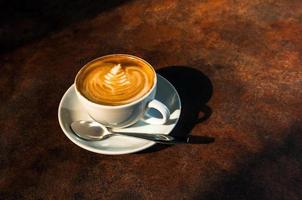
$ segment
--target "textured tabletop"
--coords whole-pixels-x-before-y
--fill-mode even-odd
[[[39,5],[20,5],[9,0],[1,16],[0,97],[0,199],[193,199],[214,200],[219,199],[241,200],[245,199],[258,200],[297,200],[302,198],[302,23],[302,0],[259,0],[253,1],[217,0],[201,1],[191,0],[115,1],[111,4],[100,1],[79,1],[71,3],[39,1]],[[125,53],[139,56],[151,63],[158,72],[174,84],[181,97],[183,107],[180,122],[171,134],[181,136],[191,133],[195,139],[194,144],[169,146],[157,145],[138,153],[114,156],[96,154],[85,150],[73,144],[63,133],[59,125],[57,116],[58,106],[62,96],[73,82],[76,72],[87,62],[97,57],[112,53]]]

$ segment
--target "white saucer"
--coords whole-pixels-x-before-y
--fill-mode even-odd
[[[102,141],[86,141],[79,138],[74,134],[70,128],[70,124],[74,121],[82,120],[93,121],[78,100],[75,92],[74,85],[72,85],[63,96],[59,105],[58,112],[58,117],[61,128],[67,137],[74,143],[82,148],[96,153],[112,155],[126,154],[141,151],[155,144],[154,142],[125,136],[114,136]],[[170,120],[164,125],[155,125],[147,124],[142,121],[140,121],[129,127],[121,129],[115,129],[115,131],[120,131],[156,134],[154,133],[169,134],[177,124],[181,111],[181,104],[179,96],[175,88],[163,77],[157,74],[158,84],[157,88],[156,99],[164,103],[169,109],[171,113]]]

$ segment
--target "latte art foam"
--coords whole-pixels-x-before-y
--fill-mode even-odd
[[[108,105],[121,105],[130,103],[138,99],[144,95],[152,88],[154,80],[153,70],[149,66],[139,65],[135,65],[135,63],[117,63],[104,62],[102,63],[97,63],[88,68],[82,75],[80,83],[80,90],[86,98],[96,103]]]

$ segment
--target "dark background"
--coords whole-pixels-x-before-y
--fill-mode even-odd
[[[121,4],[126,2],[128,0],[109,0],[111,1],[101,0],[100,1],[92,0],[85,1],[85,0],[70,1],[62,0],[64,1],[56,0],[51,1],[45,0],[27,0],[23,1],[15,0],[1,0],[0,3],[0,46],[1,46],[0,53],[18,48],[17,47],[36,40],[45,37],[52,32],[58,31],[63,28],[73,23],[94,17],[98,14],[104,11],[108,11]]]

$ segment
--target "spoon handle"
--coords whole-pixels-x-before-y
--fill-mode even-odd
[[[168,144],[173,144],[188,143],[189,141],[189,137],[182,139],[178,139],[169,135],[159,134],[155,134],[139,133],[121,132],[115,132],[112,134],[117,135],[122,135],[134,137],[148,140],[153,141],[157,143]]]

